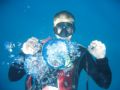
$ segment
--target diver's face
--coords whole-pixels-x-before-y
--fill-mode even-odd
[[[66,22],[62,22],[58,23],[54,28],[54,31],[56,35],[57,38],[60,39],[70,40],[73,34],[74,30],[74,24],[73,24]]]

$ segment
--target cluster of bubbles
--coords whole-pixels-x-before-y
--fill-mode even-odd
[[[29,75],[31,75],[36,78],[43,78],[46,72],[48,72],[48,67],[43,59],[42,55],[40,54],[42,53],[38,53],[34,55],[28,55],[25,59],[24,63],[24,67],[26,71]]]
[[[22,44],[21,42],[14,43],[12,42],[6,41],[4,44],[6,50],[10,53],[14,53],[14,49],[15,49],[18,48],[16,49],[21,48]]]
[[[25,69],[26,73],[36,79],[40,84],[41,87],[41,85],[44,86],[46,84],[55,84],[52,82],[56,81],[58,73],[58,70],[64,70],[65,72],[69,72],[73,65],[74,60],[76,60],[76,58],[80,57],[79,46],[77,43],[69,42],[71,41],[59,40],[60,39],[54,40],[50,40],[42,46],[40,45],[43,45],[34,38],[32,38],[27,40],[29,41],[22,44],[20,43],[18,44],[20,45],[10,42],[5,45],[6,48],[11,54],[12,59],[14,57],[14,62],[18,64],[22,64],[25,66],[23,67],[18,67],[24,69]],[[13,50],[16,46],[21,47],[20,50],[20,51],[23,50],[26,52],[20,55],[16,56],[13,54]],[[29,52],[30,51],[33,53],[29,54],[28,54]],[[30,47],[28,48],[28,45]],[[28,51],[26,50],[30,50]],[[21,46],[22,45],[22,48]],[[41,47],[38,47],[39,46]]]
[[[15,42],[6,41],[4,44],[5,50],[7,50],[7,58],[6,56],[7,60],[2,61],[0,64],[1,65],[9,65],[13,62],[13,58],[16,62],[16,58],[17,58],[15,54],[16,50],[18,53],[18,51],[21,47],[22,43],[18,42],[14,43]],[[12,59],[12,60],[11,61],[11,59]],[[18,60],[17,59],[17,61],[18,61]]]
[[[71,41],[57,40],[52,40],[48,42],[43,48],[43,55],[45,60],[47,61],[48,65],[54,68],[61,69],[63,69],[67,67],[71,67],[74,60],[78,57],[80,57],[80,52],[78,52],[78,48],[79,48],[77,44],[75,43],[69,42]]]
[[[11,42],[7,42],[5,43],[5,47],[9,52],[13,52],[13,48],[15,48],[15,44]]]
[[[74,42],[68,42],[69,52],[70,58],[71,56],[71,61],[73,61],[80,57],[81,55],[81,53],[79,49],[80,49],[80,45]]]
[[[65,60],[69,60],[70,59],[68,54],[68,50],[66,44],[64,42],[60,41],[55,43],[54,43],[50,45],[48,44],[46,52],[47,56],[47,60],[48,64],[50,64],[52,67],[57,68],[58,67],[59,69],[60,66],[64,66],[65,64]]]

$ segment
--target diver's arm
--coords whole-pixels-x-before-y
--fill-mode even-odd
[[[21,64],[21,65],[16,63],[12,63],[9,69],[8,77],[10,81],[17,81],[21,79],[25,74],[25,70],[23,68],[23,64]]]
[[[10,81],[17,81],[21,79],[25,74],[24,66],[23,62],[21,63],[13,62],[10,66],[8,74],[8,77]],[[24,54],[22,53],[18,54],[23,57],[24,57]]]
[[[111,77],[111,72],[110,68],[108,64],[108,59],[106,57],[101,59],[98,59],[94,60],[94,59],[90,53],[88,52],[86,52],[86,53],[82,59],[84,63],[83,67],[85,70],[94,80],[99,86],[106,89],[109,88],[110,84],[111,84],[111,80],[112,76]]]

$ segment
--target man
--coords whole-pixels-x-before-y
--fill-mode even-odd
[[[77,90],[78,86],[78,82],[81,70],[84,69],[87,73],[96,83],[99,86],[106,89],[109,88],[111,81],[111,71],[108,64],[108,60],[106,56],[106,48],[104,44],[102,42],[95,40],[96,41],[92,41],[90,45],[89,44],[88,49],[80,45],[79,46],[79,50],[81,53],[80,57],[76,59],[78,59],[73,62],[73,65],[72,69],[69,70],[69,75],[65,75],[67,74],[62,70],[60,70],[57,72],[61,74],[57,76],[57,81],[53,82],[54,84],[54,86],[50,85],[46,85],[41,89],[44,90]],[[64,11],[57,13],[54,17],[54,30],[56,38],[70,41],[74,32],[75,32],[74,17],[71,13],[66,11]],[[22,78],[25,74],[25,73],[24,69],[19,69],[20,66],[24,67],[23,64],[19,65],[20,64],[15,64],[11,65],[9,72],[9,77],[11,81],[16,81]],[[27,84],[27,90],[31,90],[30,88],[32,85],[32,77],[30,76],[29,75],[26,82]],[[25,54],[25,52],[23,49],[23,53]],[[32,51],[33,51],[33,49],[29,49]],[[38,90],[40,89],[36,89],[34,90]],[[18,72],[19,70],[19,74]]]

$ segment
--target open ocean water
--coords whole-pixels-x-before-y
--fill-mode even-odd
[[[11,61],[9,54],[5,48],[5,43],[8,42],[12,42],[18,45],[20,42],[24,42],[25,41],[29,38],[33,36],[38,37],[36,38],[42,39],[46,38],[50,36],[55,38],[53,31],[53,18],[56,13],[63,10],[66,10],[70,12],[74,15],[76,20],[75,22],[76,30],[73,37],[72,41],[75,41],[87,47],[92,40],[100,40],[106,44],[107,50],[107,56],[109,59],[109,63],[112,73],[112,82],[109,89],[107,90],[120,90],[120,0],[0,0],[0,90],[24,90],[25,84],[25,77],[20,80],[16,82],[10,82],[8,78],[8,74],[9,64]],[[79,79],[79,86],[78,90],[86,90],[86,79],[87,75],[83,70],[82,72]],[[104,90],[95,84],[95,83],[90,77],[89,79],[89,90]],[[17,49],[15,50],[16,54],[19,53]]]

